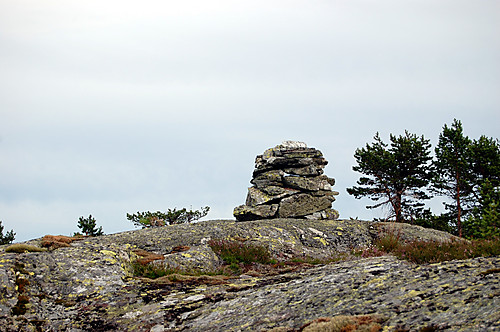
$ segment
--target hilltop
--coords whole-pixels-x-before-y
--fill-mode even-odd
[[[384,331],[419,331],[423,328],[456,331],[500,330],[499,274],[500,258],[496,257],[418,265],[389,256],[356,258],[314,265],[306,262],[312,259],[321,260],[372,245],[375,240],[387,232],[396,232],[402,241],[421,239],[432,241],[445,241],[452,238],[451,234],[406,224],[375,223],[355,220],[270,219],[258,221],[238,222],[227,220],[216,220],[131,231],[74,241],[67,246],[53,246],[46,251],[6,252],[7,246],[0,246],[0,330],[8,331],[298,331],[307,324],[322,317],[369,315],[362,318],[376,321]],[[224,263],[208,244],[217,238],[266,247],[277,262],[295,258],[295,264],[271,264],[264,266],[251,265],[237,275],[229,276],[203,272],[213,272]],[[176,274],[155,279],[136,275],[137,261],[144,263],[165,265],[180,270],[199,271],[197,275]],[[42,248],[42,239],[25,242],[33,248]]]

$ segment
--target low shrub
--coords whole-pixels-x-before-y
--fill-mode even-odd
[[[379,247],[375,245],[373,245],[366,248],[362,248],[353,250],[351,252],[354,256],[363,258],[374,257],[378,257],[382,256],[387,255],[387,252],[383,250],[379,249]]]
[[[472,241],[454,240],[442,242],[434,241],[414,241],[401,245],[393,252],[398,258],[405,259],[414,263],[420,264],[427,263],[433,263],[452,260],[462,260],[471,258],[496,256],[500,255],[500,242],[498,239],[494,240],[478,240]]]
[[[194,210],[190,209],[189,211],[185,208],[178,210],[176,208],[170,209],[166,212],[159,211],[153,212],[148,211],[144,212],[138,212],[134,214],[127,214],[127,219],[135,224],[135,226],[144,228],[159,227],[176,224],[190,223],[204,217],[208,214],[210,207],[206,206],[198,210]]]
[[[397,249],[400,245],[400,233],[389,232],[380,237],[375,241],[375,245],[380,251],[387,252],[391,252]]]
[[[132,269],[134,276],[143,277],[152,279],[156,279],[162,277],[175,274],[179,274],[184,273],[178,268],[172,268],[168,266],[164,266],[159,264],[144,264],[140,262],[136,261],[132,263]]]
[[[306,332],[321,332],[325,331],[334,332],[374,332],[381,331],[382,328],[380,324],[386,320],[385,318],[375,315],[353,316],[340,315],[330,318],[328,317],[324,318],[320,318],[308,323],[301,328],[301,331]]]
[[[431,263],[453,260],[462,260],[471,258],[496,256],[500,255],[500,238],[486,240],[484,239],[469,241],[462,239],[452,239],[448,241],[431,241],[417,240],[405,243],[400,240],[400,234],[390,231],[382,235],[375,241],[373,246],[352,251],[352,254],[359,257],[375,257],[390,253],[398,257],[418,264]]]
[[[245,243],[239,241],[221,240],[212,239],[208,243],[212,250],[223,260],[228,264],[241,263],[249,264],[250,263],[260,263],[265,264],[276,263],[276,261],[271,259],[271,255],[266,247],[261,245]]]
[[[178,267],[172,267],[167,265],[150,263],[145,264],[138,260],[131,262],[132,272],[135,277],[142,277],[150,279],[156,279],[164,277],[167,277],[170,282],[183,282],[191,279],[188,277],[196,277],[201,280],[203,280],[215,276],[228,276],[233,274],[227,272],[223,269],[208,271],[196,269],[185,269]]]

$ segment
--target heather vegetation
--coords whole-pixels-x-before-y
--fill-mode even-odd
[[[215,275],[238,275],[250,271],[261,274],[288,271],[287,267],[293,266],[305,268],[320,264],[327,264],[354,259],[392,255],[415,264],[435,263],[453,260],[461,260],[480,257],[500,256],[500,241],[483,239],[470,241],[456,238],[449,241],[425,241],[421,240],[406,242],[401,241],[398,233],[390,232],[378,238],[371,246],[364,248],[354,248],[349,252],[340,252],[323,259],[302,256],[280,259],[272,256],[267,247],[263,245],[234,240],[213,239],[208,242],[209,247],[220,257],[223,263],[219,268],[209,271],[198,269],[184,269],[156,263],[150,264],[152,262],[138,260],[132,263],[133,275],[153,279],[168,276],[174,276],[168,278],[175,278],[180,275],[190,276]]]
[[[260,263],[264,264],[271,263],[275,263],[276,261],[271,259],[271,256],[267,248],[261,245],[254,245],[239,241],[221,240],[212,239],[208,243],[212,250],[220,256],[222,260],[228,264],[239,263]]]
[[[479,257],[487,257],[500,255],[500,241],[497,239],[489,239],[467,240],[456,238],[449,241],[428,241],[418,240],[407,242],[401,241],[398,234],[394,233],[389,233],[377,239],[372,247],[358,251],[358,255],[365,257],[381,256],[387,254],[392,254],[402,259],[418,264],[443,262],[453,260],[461,260]]]

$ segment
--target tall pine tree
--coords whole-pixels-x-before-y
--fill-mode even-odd
[[[470,148],[472,159],[471,172],[472,176],[473,195],[475,200],[478,201],[481,196],[481,189],[485,181],[487,180],[493,188],[500,186],[500,144],[498,140],[499,139],[489,138],[483,135],[477,140],[473,141]]]
[[[419,137],[406,131],[404,136],[398,136],[390,135],[390,146],[382,141],[378,133],[374,137],[375,142],[361,149],[357,149],[354,156],[358,164],[352,169],[365,175],[357,181],[358,185],[346,190],[356,198],[368,197],[377,203],[366,208],[376,208],[386,205],[390,207],[391,215],[398,223],[409,219],[413,221],[414,216],[423,208],[422,200],[431,198],[423,189],[429,184],[432,177],[430,161],[430,143],[423,136]]]
[[[463,134],[462,123],[455,118],[450,128],[445,124],[442,132],[439,136],[438,146],[435,149],[436,159],[434,163],[436,172],[433,180],[434,190],[438,193],[453,199],[454,203],[450,204],[445,203],[445,207],[453,216],[456,221],[458,236],[462,237],[462,217],[464,213],[464,200],[468,200],[472,192],[471,162],[472,164],[471,140]]]

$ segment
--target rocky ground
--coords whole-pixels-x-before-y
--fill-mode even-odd
[[[212,221],[127,232],[72,242],[70,246],[39,252],[5,252],[6,246],[0,246],[0,331],[287,331],[297,331],[307,323],[318,318],[342,315],[378,315],[383,331],[500,331],[500,290],[499,281],[500,257],[494,257],[416,266],[389,256],[355,259],[322,265],[296,264],[249,267],[239,276],[192,276],[174,275],[153,280],[133,276],[133,261],[154,256],[154,263],[210,271],[223,264],[206,243],[211,239],[229,239],[266,245],[277,258],[306,257],[323,258],[356,248],[370,246],[375,238],[386,232],[396,232],[403,240],[422,239],[443,241],[450,238],[449,234],[409,225],[376,224],[353,220],[319,220],[275,219],[255,222]],[[43,247],[40,239],[26,243],[37,248]]]

